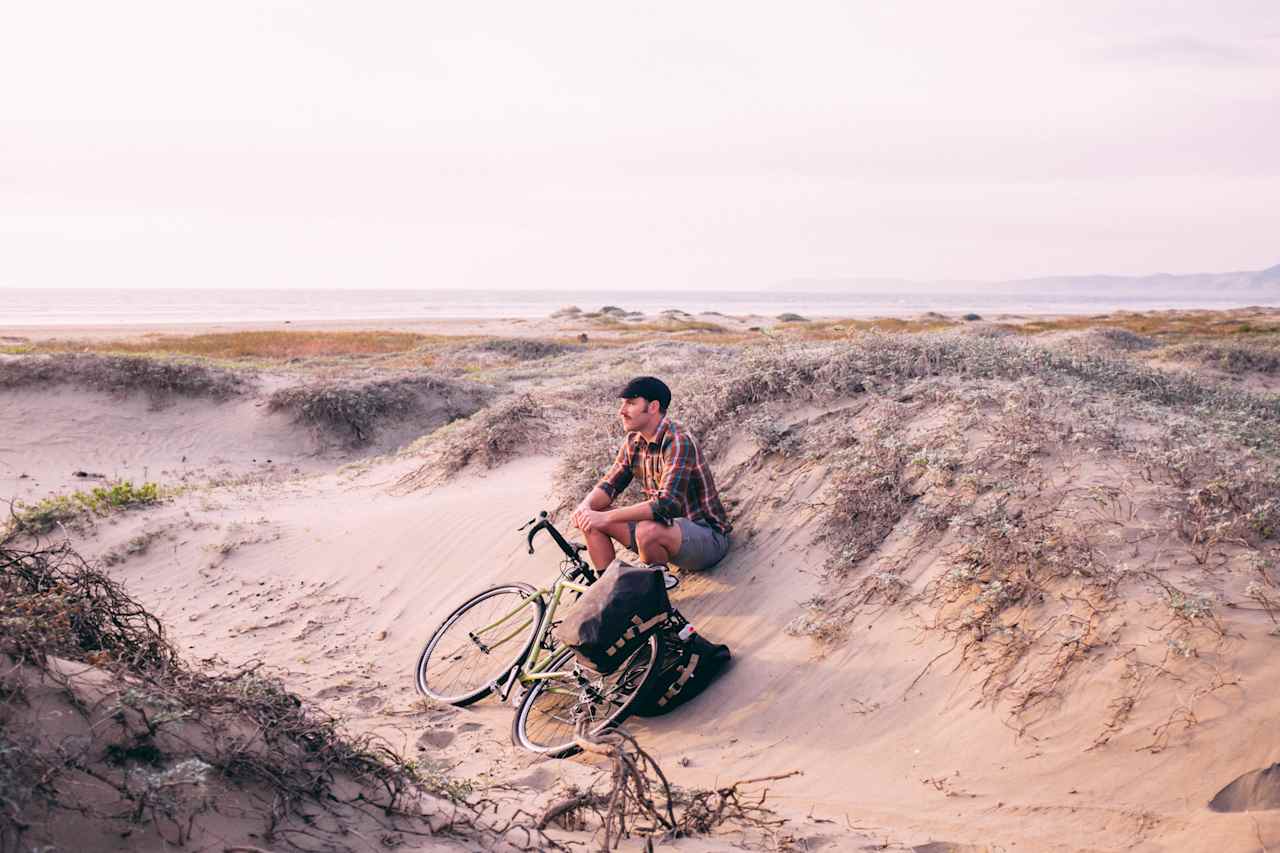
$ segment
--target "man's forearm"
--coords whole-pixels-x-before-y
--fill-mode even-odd
[[[612,503],[612,499],[607,492],[597,486],[588,495],[583,501],[582,505],[589,509],[597,511],[602,511],[608,508]]]
[[[652,508],[648,502],[642,502],[630,506],[622,507],[608,511],[605,515],[608,523],[625,522],[636,522],[653,520]]]

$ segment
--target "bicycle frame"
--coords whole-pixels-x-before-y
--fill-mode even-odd
[[[508,698],[515,682],[527,687],[536,681],[575,677],[573,672],[544,669],[543,653],[551,654],[545,643],[559,605],[566,590],[580,594],[585,593],[590,585],[561,576],[548,588],[539,588],[526,600],[490,624],[475,630],[476,635],[500,628],[510,620],[515,619],[536,596],[546,604],[543,617],[536,630],[531,648],[525,658],[511,669],[501,683],[494,685],[503,702]],[[566,556],[566,566],[572,566],[572,576],[582,575],[594,581],[594,571],[580,557],[577,550],[567,542],[551,523],[545,511],[519,529],[523,530],[536,522],[528,535],[529,554],[534,552],[533,538],[541,530],[546,528]],[[521,635],[528,622],[521,622],[496,641],[495,645]]]
[[[541,595],[546,602],[546,609],[540,626],[535,636],[533,646],[521,667],[518,678],[521,683],[526,686],[534,681],[570,675],[570,673],[541,669],[543,655],[551,656],[551,652],[544,648],[544,641],[551,627],[555,613],[566,590],[580,594],[587,591],[586,585],[561,578],[557,580],[549,590],[539,589],[536,594]]]

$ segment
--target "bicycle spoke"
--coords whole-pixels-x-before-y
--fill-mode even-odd
[[[439,631],[421,665],[420,678],[430,694],[451,701],[463,701],[502,678],[520,659],[531,641],[538,625],[541,609],[536,599],[527,597],[518,587],[507,587],[484,593],[452,616]]]
[[[603,677],[584,669],[539,682],[533,686],[518,712],[516,720],[517,741],[531,748],[556,754],[573,749],[579,722],[589,736],[607,728],[626,715],[627,708],[655,662],[656,649],[647,645],[636,651],[615,673]],[[551,667],[555,669],[569,669],[575,667],[569,654],[552,660]]]

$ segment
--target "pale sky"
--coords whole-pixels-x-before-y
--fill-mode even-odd
[[[8,4],[0,22],[0,287],[312,287],[602,289],[756,289],[792,279],[879,277],[988,280],[1058,274],[1192,272],[1258,269],[1280,261],[1280,3],[1267,0],[1080,2],[582,2],[438,3],[57,2]]]

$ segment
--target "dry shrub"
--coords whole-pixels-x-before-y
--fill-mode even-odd
[[[996,338],[1003,338],[1015,336],[1018,332],[1010,326],[989,322],[978,321],[955,325],[950,329],[950,333],[960,336],[970,336]]]
[[[616,420],[603,422],[595,419],[575,432],[567,444],[553,477],[553,487],[557,500],[556,512],[572,508],[585,497],[606,473],[614,460],[623,437],[621,427],[610,428],[609,423],[616,424]]]
[[[1017,380],[1032,377],[1047,386],[1066,387],[1074,385],[1095,394],[1181,411],[1248,446],[1263,448],[1280,448],[1280,402],[1213,384],[1185,375],[1161,371],[1101,353],[1081,353],[1041,347],[1025,340],[998,340],[930,334],[892,335],[869,333],[855,338],[847,348],[831,350],[825,370],[828,374],[846,377],[861,375],[890,382],[941,376],[967,380],[988,379]]]
[[[167,361],[141,357],[69,353],[50,355],[34,355],[0,361],[0,390],[71,384],[97,391],[123,396],[132,393],[145,393],[157,408],[177,397],[204,397],[219,400],[246,393],[252,385],[242,376],[230,371],[187,362]]]
[[[911,464],[921,449],[894,436],[893,430],[883,425],[879,429],[869,430],[854,447],[839,452],[830,459],[833,476],[829,486],[825,524],[832,546],[826,569],[839,575],[849,573],[874,551],[899,522],[920,494],[918,487],[919,467]]]
[[[719,324],[707,321],[677,317],[659,317],[653,321],[644,321],[644,315],[638,312],[629,312],[624,314],[584,314],[583,317],[591,320],[593,326],[605,331],[622,331],[638,333],[681,333],[686,332],[709,333],[723,333],[727,330]]]
[[[0,541],[0,614],[0,652],[19,662],[42,665],[49,656],[91,663],[113,662],[131,671],[165,670],[176,665],[177,653],[167,639],[161,623],[104,574],[91,568],[66,544],[50,548],[19,549],[7,541]]]
[[[756,415],[764,404],[779,401],[800,401],[860,392],[864,387],[856,380],[846,383],[843,378],[824,373],[824,359],[812,348],[773,343],[768,345],[744,348],[737,353],[708,355],[697,370],[683,381],[678,405],[673,400],[673,409],[699,440],[704,452],[713,456],[747,417]]]
[[[549,435],[546,409],[528,393],[489,406],[463,420],[455,422],[431,434],[410,448],[410,452],[425,452],[429,460],[397,483],[399,488],[410,489],[433,485],[473,464],[479,464],[486,468],[494,468],[518,456]]]
[[[1075,351],[1081,353],[1131,353],[1149,351],[1162,345],[1153,337],[1136,333],[1127,329],[1115,327],[1096,327],[1083,330],[1064,333],[1062,337],[1055,340],[1046,342],[1055,348]]]
[[[1204,342],[1191,342],[1167,347],[1161,353],[1166,359],[1220,369],[1232,374],[1253,373],[1275,374],[1280,371],[1280,347],[1258,343]]]
[[[1092,330],[1088,333],[1088,339],[1096,341],[1100,344],[1114,349],[1128,352],[1145,351],[1156,348],[1161,345],[1155,338],[1125,329],[1104,327]]]
[[[1173,423],[1154,440],[1141,445],[1134,454],[1147,480],[1166,483],[1174,489],[1167,511],[1175,531],[1187,545],[1195,561],[1201,565],[1223,558],[1225,548],[1256,548],[1280,535],[1280,466],[1275,459],[1252,450],[1242,450],[1224,438],[1199,428],[1193,423]]]
[[[803,444],[797,431],[784,425],[784,412],[775,406],[765,405],[744,416],[737,426],[755,440],[762,454],[778,453],[785,457],[796,456],[802,452]]]
[[[528,338],[495,338],[478,343],[475,348],[484,352],[494,353],[520,361],[538,360],[564,354],[580,348],[557,342]]]
[[[593,413],[581,419],[566,440],[553,476],[553,493],[557,499],[556,513],[573,507],[587,495],[613,463],[624,436],[620,423],[613,413],[616,406],[616,400],[600,401]]]
[[[930,584],[925,596],[934,609],[933,627],[958,638],[963,657],[988,670],[982,685],[984,697],[993,701],[1011,688],[1017,694],[1013,712],[1018,716],[1049,697],[1071,668],[1062,660],[1052,669],[1052,690],[1043,683],[1046,673],[1023,665],[1049,623],[1072,618],[1040,607],[1046,596],[1061,591],[1069,579],[1084,586],[1094,601],[1106,600],[1113,593],[1119,578],[1099,557],[1086,536],[1050,521],[1046,514],[1027,507],[1013,507],[999,495],[987,505],[954,521],[966,534],[948,556],[946,571]]]
[[[346,384],[330,382],[286,388],[272,394],[268,401],[269,411],[290,413],[296,423],[306,425],[320,434],[333,436],[350,445],[366,444],[372,439],[379,424],[389,421],[402,420],[426,411],[431,403],[443,404],[443,418],[450,420],[476,411],[472,399],[478,390],[466,388],[454,381],[428,376],[411,377]]]

